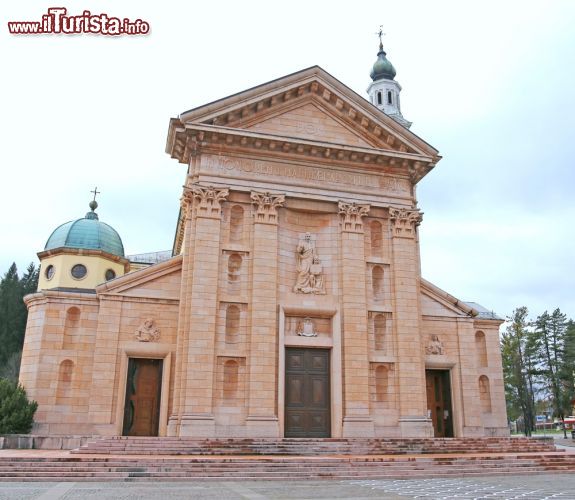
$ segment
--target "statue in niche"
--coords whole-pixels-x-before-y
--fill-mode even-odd
[[[136,339],[142,342],[146,342],[155,341],[159,339],[160,335],[160,331],[155,324],[154,319],[150,318],[146,318],[141,324],[136,331],[135,334]]]
[[[296,249],[297,267],[298,276],[295,285],[292,290],[297,293],[304,293],[325,294],[325,287],[323,275],[323,267],[319,258],[316,252],[315,244],[310,233],[308,232],[300,238]]]
[[[317,333],[315,330],[314,324],[312,318],[306,317],[303,321],[298,323],[296,331],[297,335],[305,337],[317,337]]]
[[[426,353],[429,355],[444,355],[444,347],[437,334],[432,334],[430,341],[426,349]]]

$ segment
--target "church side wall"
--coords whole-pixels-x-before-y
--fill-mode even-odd
[[[94,367],[91,388],[89,416],[97,433],[105,435],[121,435],[123,430],[124,409],[128,362],[129,358],[163,359],[162,386],[159,433],[165,436],[167,427],[167,418],[172,410],[174,390],[175,366],[171,359],[175,358],[179,302],[172,298],[175,290],[179,285],[179,274],[172,277],[173,287],[151,283],[142,287],[138,292],[140,296],[121,295],[102,296],[99,323],[95,344]],[[148,329],[153,335],[147,335],[146,323],[152,326]]]
[[[441,316],[441,307],[436,307],[436,315],[423,316],[422,327],[423,346],[431,346],[433,335],[441,341],[442,353],[428,351],[425,355],[425,369],[450,370],[450,374],[454,431],[455,436],[470,437],[493,436],[508,436],[498,331],[499,321],[480,321],[469,317]],[[486,342],[484,348],[482,343],[485,336]]]
[[[77,293],[49,292],[36,293],[29,303],[30,317],[27,327],[21,370],[21,381],[29,392],[29,396],[40,404],[35,419],[34,432],[57,434],[89,434],[93,431],[88,422],[88,413],[95,333],[98,319],[98,302],[94,295]]]

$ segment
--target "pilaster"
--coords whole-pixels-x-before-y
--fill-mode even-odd
[[[188,351],[189,339],[188,330],[191,308],[190,304],[191,296],[188,292],[191,288],[193,268],[194,242],[195,238],[194,196],[192,190],[185,190],[180,200],[183,223],[183,243],[181,249],[183,255],[180,291],[180,305],[178,313],[178,321],[174,389],[174,399],[172,405],[172,411],[168,424],[168,436],[178,436],[186,392],[186,375],[188,368]]]
[[[369,389],[369,353],[367,315],[366,274],[364,244],[364,232],[362,218],[369,213],[369,205],[341,202],[337,205],[340,216],[341,258],[341,295],[343,332],[342,336],[343,354],[343,437],[373,436],[374,424],[370,414]]]
[[[424,353],[421,342],[419,292],[419,266],[417,228],[422,219],[422,213],[415,209],[400,209],[389,207],[392,236],[392,264],[395,293],[395,302],[394,319],[396,335],[399,392],[400,430],[402,437],[432,436],[432,429],[427,413]]]
[[[251,191],[251,198],[255,208],[254,219],[254,234],[252,258],[252,280],[251,312],[252,310],[250,341],[248,411],[247,424],[249,434],[260,437],[277,437],[279,432],[277,413],[276,373],[278,356],[277,336],[278,240],[278,225],[277,209],[283,205],[286,196],[264,192]]]
[[[188,287],[182,286],[181,304],[185,304],[186,309],[183,326],[178,331],[186,338],[184,355],[188,358],[183,360],[180,375],[183,379],[181,383],[185,388],[180,410],[182,415],[179,432],[180,436],[213,436],[215,432],[215,424],[213,412],[213,392],[215,361],[215,345],[217,302],[217,289],[220,252],[221,202],[227,198],[230,191],[226,188],[203,187],[196,184],[185,188],[185,196],[193,198],[193,214],[195,225],[193,249],[188,241],[184,260],[192,259],[193,268],[189,262],[186,267]]]

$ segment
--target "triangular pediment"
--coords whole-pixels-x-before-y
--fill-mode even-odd
[[[181,278],[182,256],[177,256],[158,264],[152,265],[143,269],[129,273],[121,277],[98,286],[96,289],[97,295],[111,295],[142,298],[173,300],[179,300],[179,295]]]
[[[285,137],[292,137],[321,142],[404,153],[425,157],[434,163],[439,159],[438,151],[406,128],[399,124],[365,99],[344,85],[320,67],[315,66],[182,113],[178,120],[172,120],[167,149],[171,153],[172,135],[178,127],[201,125],[247,130]]]
[[[323,108],[311,101],[302,104],[293,109],[282,112],[244,128],[254,131],[291,137],[296,137],[304,139],[312,139],[318,141],[342,144],[361,147],[375,147],[373,142],[369,142],[352,128],[340,120],[333,117]]]

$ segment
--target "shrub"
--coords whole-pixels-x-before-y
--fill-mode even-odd
[[[29,433],[33,424],[33,418],[38,406],[37,402],[28,400],[25,389],[16,383],[6,379],[0,379],[0,434],[21,434]]]

